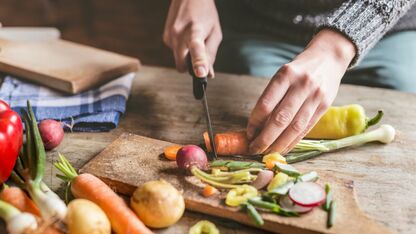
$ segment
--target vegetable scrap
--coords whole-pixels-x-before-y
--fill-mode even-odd
[[[205,220],[202,220],[198,222],[190,228],[188,234],[218,234],[220,233],[215,224],[209,221]]]
[[[164,155],[168,160],[175,161],[177,156],[178,151],[183,147],[179,145],[169,145],[171,146],[167,146],[164,150]]]

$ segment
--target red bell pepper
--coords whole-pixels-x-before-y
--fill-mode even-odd
[[[21,119],[19,115],[14,111],[10,108],[8,104],[1,100],[0,101],[0,184],[6,181],[10,175],[13,169],[21,148],[23,141],[23,128]]]

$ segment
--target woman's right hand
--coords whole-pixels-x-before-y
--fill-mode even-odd
[[[164,43],[172,49],[174,56],[177,70],[184,73],[187,69],[187,64],[186,59],[189,52],[191,54],[194,73],[199,77],[203,77],[207,76],[212,77],[214,76],[213,66],[218,48],[222,38],[222,34],[218,14],[214,0],[172,0],[170,6],[165,26],[163,37]]]

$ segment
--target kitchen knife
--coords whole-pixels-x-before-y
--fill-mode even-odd
[[[191,76],[192,76],[193,84],[193,94],[195,99],[197,100],[201,100],[204,109],[207,128],[207,131],[209,136],[211,149],[213,149],[209,157],[210,160],[215,159],[217,159],[217,155],[216,148],[214,140],[214,135],[210,116],[209,111],[206,93],[208,78],[206,77],[200,78],[196,76],[193,70],[192,61],[191,57],[189,56],[187,60],[188,60],[188,71]]]

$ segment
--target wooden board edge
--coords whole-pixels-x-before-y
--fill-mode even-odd
[[[71,83],[71,94],[76,94],[85,91],[92,88],[96,88],[114,79],[131,72],[139,72],[142,66],[141,63],[138,59],[132,57],[130,62],[124,65],[116,67],[102,73],[93,79],[97,81],[98,82],[92,83],[88,86],[85,84]]]

